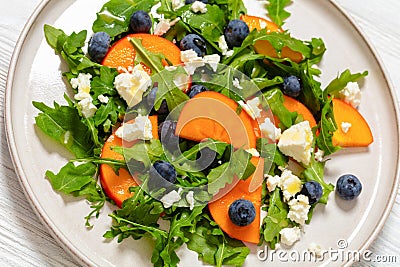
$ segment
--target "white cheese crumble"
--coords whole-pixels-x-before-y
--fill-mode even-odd
[[[81,100],[77,103],[78,107],[82,114],[84,118],[89,118],[93,116],[97,110],[97,108],[92,102],[92,97],[88,97]]]
[[[183,73],[179,73],[175,75],[173,81],[176,86],[180,89],[183,90],[187,89],[190,78],[190,75],[188,75]]]
[[[281,129],[276,127],[275,126],[271,121],[269,117],[265,118],[264,122],[260,124],[260,130],[263,136],[268,138],[273,141],[279,140],[281,136]]]
[[[225,36],[223,35],[221,35],[218,40],[218,45],[221,50],[222,55],[228,57],[232,56],[234,52],[233,50],[229,50],[229,48],[226,42]]]
[[[186,199],[189,205],[190,210],[193,210],[195,201],[194,197],[194,193],[193,191],[189,191],[186,195]]]
[[[203,58],[204,62],[208,64],[213,70],[215,73],[217,70],[218,64],[220,61],[220,56],[217,54],[213,54],[209,55],[205,55]]]
[[[268,188],[269,192],[272,192],[277,187],[281,188],[282,192],[283,192],[284,200],[287,201],[301,190],[301,182],[300,178],[293,174],[290,170],[286,169],[283,169],[281,176],[277,175],[273,176],[268,175],[266,183]]]
[[[347,122],[342,122],[341,124],[341,128],[342,130],[345,134],[348,133],[348,132],[350,129],[352,125],[351,123]]]
[[[118,137],[123,139],[126,141],[130,142],[138,139],[145,140],[149,140],[153,138],[152,131],[152,126],[151,122],[147,116],[142,116],[140,115],[135,118],[133,122],[125,123],[117,129],[115,133]]]
[[[308,197],[304,195],[299,195],[294,199],[293,199],[288,202],[289,208],[289,212],[287,216],[289,219],[303,226],[308,218],[308,214],[310,207]]]
[[[308,251],[313,255],[315,256],[313,257],[321,257],[323,254],[321,247],[321,246],[313,242],[309,244]]]
[[[266,184],[269,192],[271,192],[275,190],[278,185],[279,187],[280,181],[280,176],[276,175],[274,176],[268,175],[267,178]]]
[[[200,1],[195,1],[191,6],[191,10],[195,13],[199,13],[197,12],[203,13],[203,14],[207,12],[207,9],[206,4]]]
[[[180,52],[181,61],[185,63],[184,66],[185,71],[190,75],[193,75],[196,69],[205,65],[205,63],[202,57],[199,57],[196,52],[192,49],[188,49],[190,50],[185,50]]]
[[[260,101],[259,97],[255,97],[247,101],[246,102],[248,106],[249,106],[253,113],[255,117],[255,118],[259,118],[261,115],[262,109],[259,108],[260,102]]]
[[[321,162],[323,161],[324,151],[318,148],[316,152],[314,154],[315,159],[320,162]]]
[[[183,0],[173,0],[171,1],[172,7],[172,9],[175,11],[184,6],[185,5],[185,1]]]
[[[162,36],[163,35],[173,26],[181,19],[179,17],[171,21],[170,19],[159,18],[159,19],[158,23],[155,24],[154,31],[154,35]]]
[[[143,94],[151,85],[151,78],[143,68],[141,64],[137,64],[132,70],[132,73],[122,73],[116,76],[114,83],[116,89],[120,95],[127,103],[129,107],[132,107],[139,103],[142,100]]]
[[[247,104],[245,102],[241,100],[240,99],[237,103],[241,106],[244,111],[254,120],[255,118],[255,114],[252,108]]]
[[[260,155],[258,151],[254,148],[251,148],[244,150],[249,153],[254,157],[260,157]]]
[[[279,150],[284,154],[293,158],[297,161],[307,165],[309,164],[311,157],[312,150],[313,134],[310,126],[308,121],[303,121],[290,127],[283,132],[279,140],[278,145]]]
[[[281,236],[281,243],[288,246],[292,246],[295,242],[299,240],[301,235],[301,231],[299,227],[295,226],[297,227],[288,228],[284,228],[279,232]]]
[[[179,201],[181,198],[180,193],[174,190],[172,190],[167,194],[163,196],[160,200],[163,204],[164,208],[170,208],[174,203]]]
[[[240,82],[238,78],[234,78],[232,82],[234,87],[238,88],[239,89],[243,89],[243,88],[240,84]]]
[[[340,91],[339,92],[339,97],[347,103],[351,105],[355,108],[357,108],[359,105],[361,101],[361,92],[359,86],[357,82],[349,82],[345,87],[345,88]]]
[[[105,96],[101,94],[101,95],[98,96],[98,100],[102,103],[107,104],[109,101],[109,97]]]
[[[87,74],[81,73],[76,77],[78,78],[72,78],[70,81],[71,85],[73,88],[78,90],[78,94],[81,93],[89,93],[91,88],[90,80],[92,77],[92,75],[88,73]]]

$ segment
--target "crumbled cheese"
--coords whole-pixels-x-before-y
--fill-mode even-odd
[[[73,88],[78,90],[78,93],[89,93],[91,88],[90,81],[90,80],[92,77],[92,75],[88,73],[87,74],[81,73],[76,77],[78,78],[72,78],[70,81],[71,85]]]
[[[318,148],[316,152],[314,154],[315,159],[320,162],[321,162],[323,161],[324,151]]]
[[[292,197],[296,195],[301,190],[301,186],[302,186],[300,178],[293,174],[292,171],[288,170],[289,169],[284,169],[281,174],[279,185],[283,193],[284,200],[287,201]]]
[[[299,195],[294,199],[293,199],[288,202],[289,208],[289,212],[287,216],[289,219],[303,226],[308,218],[308,214],[310,207],[308,197],[304,195]]]
[[[229,48],[228,46],[224,35],[221,35],[218,40],[218,45],[221,50],[222,55],[228,57],[232,56],[234,52],[233,50],[229,50]]]
[[[153,138],[152,131],[152,126],[151,122],[147,116],[142,116],[140,115],[135,118],[133,122],[125,123],[116,130],[115,135],[129,142],[139,139],[144,140],[149,140]]]
[[[170,26],[170,21],[169,19],[165,19],[161,18],[158,23],[156,23],[154,30],[154,35],[158,35],[159,36],[163,35],[170,29],[171,25]]]
[[[179,201],[181,198],[180,193],[174,190],[172,190],[167,194],[163,196],[160,200],[163,204],[164,208],[170,208],[174,203]]]
[[[255,114],[251,107],[243,101],[241,100],[240,99],[237,103],[241,106],[244,111],[254,120],[255,118]]]
[[[173,0],[171,1],[172,7],[172,9],[175,11],[184,6],[185,5],[185,1],[183,0]]]
[[[321,257],[323,254],[321,247],[321,246],[313,242],[309,245],[308,250],[309,252],[316,257]]]
[[[200,59],[201,59],[193,49],[188,49],[190,50],[185,50],[180,52],[180,57],[182,62],[187,63],[187,62],[196,61]]]
[[[217,70],[218,64],[220,61],[220,56],[217,54],[213,54],[211,55],[207,55],[203,57],[204,62],[208,64],[213,70],[215,73]]]
[[[279,177],[281,176],[275,175],[276,176],[267,175],[267,179],[266,184],[269,192],[270,192],[274,191],[277,186],[279,186],[281,178]]]
[[[83,117],[88,118],[93,117],[96,111],[97,111],[97,107],[92,103],[92,98],[90,97],[80,100],[77,104],[77,105],[83,116]]]
[[[232,82],[234,87],[238,88],[239,89],[243,89],[243,88],[240,84],[240,82],[238,78],[234,78]]]
[[[190,78],[190,75],[188,75],[183,73],[179,73],[175,75],[173,81],[176,86],[180,89],[183,90],[187,89]]]
[[[256,157],[260,157],[260,155],[258,151],[254,148],[251,148],[244,150],[249,153],[253,156]]]
[[[182,50],[180,54],[181,60],[181,61],[185,63],[184,66],[185,71],[190,75],[193,75],[196,69],[205,65],[204,59],[201,57],[199,57],[195,51],[191,49],[188,50],[183,51]]]
[[[143,68],[141,64],[137,64],[132,70],[132,73],[122,73],[116,76],[114,83],[116,89],[120,95],[127,103],[129,107],[132,107],[139,103],[142,100],[143,94],[151,85],[151,78]]]
[[[355,108],[357,108],[359,106],[361,99],[361,92],[357,82],[349,82],[345,87],[345,88],[340,91],[339,90],[339,95],[340,99],[344,100],[346,103],[350,104]]]
[[[255,117],[255,118],[259,118],[261,115],[262,109],[259,108],[260,102],[260,101],[259,97],[254,97],[246,102],[248,106],[249,106],[253,113]]]
[[[87,98],[91,98],[91,95],[89,93],[83,92],[78,92],[78,93],[74,95],[74,99],[79,101]]]
[[[273,141],[279,140],[281,136],[281,129],[276,127],[275,126],[271,121],[269,117],[265,118],[264,122],[260,124],[260,130],[263,136],[268,138]]]
[[[193,210],[195,201],[194,197],[194,193],[193,191],[189,191],[186,195],[186,199],[189,205],[190,210]]]
[[[295,242],[299,240],[301,235],[301,231],[299,227],[295,226],[297,227],[288,228],[284,228],[279,232],[281,236],[281,243],[288,246],[292,246]]]
[[[352,124],[348,122],[342,122],[341,124],[341,128],[344,134],[345,132],[345,134],[348,133],[349,129],[351,128]]]
[[[310,125],[308,121],[303,121],[290,127],[283,132],[278,143],[278,147],[280,151],[284,154],[293,158],[297,161],[307,165],[309,164],[311,157],[312,150],[313,134]]]
[[[101,94],[101,95],[98,96],[98,100],[102,103],[107,104],[109,100],[109,97],[105,96]]]
[[[195,13],[199,13],[197,12],[203,13],[203,14],[207,12],[207,9],[206,4],[200,1],[195,1],[191,6],[191,10]]]

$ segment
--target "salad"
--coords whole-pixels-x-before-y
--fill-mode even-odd
[[[357,109],[361,95],[358,83],[369,72],[355,73],[345,69],[324,88],[319,81],[321,71],[317,66],[326,51],[323,39],[317,38],[305,41],[294,38],[283,26],[290,14],[287,10],[290,0],[270,0],[265,5],[267,19],[249,15],[242,0],[185,0],[109,0],[98,12],[90,33],[86,30],[68,34],[50,25],[44,25],[46,41],[67,64],[70,69],[63,74],[73,93],[73,97],[64,96],[67,104],[50,106],[40,102],[32,102],[40,112],[36,118],[36,126],[75,156],[56,173],[47,170],[46,175],[55,191],[87,199],[92,210],[85,218],[87,228],[93,227],[93,219],[99,217],[106,202],[116,204],[109,230],[103,238],[116,240],[149,238],[155,241],[151,261],[155,266],[177,266],[180,260],[176,251],[184,244],[205,263],[217,266],[227,265],[242,266],[250,252],[250,244],[267,244],[273,249],[279,244],[290,247],[301,238],[303,225],[311,223],[314,208],[318,205],[326,205],[335,186],[324,180],[324,168],[328,158],[334,159],[334,153],[344,147],[368,146],[374,141],[369,126]],[[347,174],[337,178],[336,192],[342,199],[351,200],[361,194],[362,186],[356,175]]]

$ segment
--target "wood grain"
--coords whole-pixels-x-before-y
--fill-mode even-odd
[[[10,1],[0,0],[1,7],[0,12],[0,133],[1,140],[0,153],[0,266],[78,266],[75,260],[61,248],[49,233],[48,229],[43,225],[32,209],[22,189],[13,167],[5,137],[4,120],[3,116],[4,110],[4,96],[8,67],[14,47],[23,26],[39,1],[35,0],[26,1],[22,0],[13,0],[11,5]],[[400,22],[399,18],[400,10],[400,0],[336,0],[355,20],[375,49],[382,60],[389,76],[398,92],[400,87]],[[400,261],[400,195],[398,194],[392,211],[382,231],[370,248],[375,255],[393,255],[398,256],[397,263],[391,266],[397,266]],[[376,263],[361,262],[354,266],[377,266]],[[383,266],[390,266],[390,264],[384,264]]]

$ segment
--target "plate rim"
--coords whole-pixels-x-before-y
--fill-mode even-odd
[[[52,0],[41,0],[27,20],[16,43],[10,62],[7,75],[5,90],[5,102],[4,117],[7,143],[16,174],[21,185],[25,195],[36,214],[43,224],[61,247],[75,259],[79,263],[89,266],[94,265],[93,261],[88,258],[82,252],[75,250],[71,243],[65,239],[63,234],[59,232],[49,217],[45,216],[45,212],[38,202],[37,199],[33,197],[33,193],[30,189],[28,180],[24,173],[17,149],[13,133],[11,106],[11,100],[14,77],[21,51],[25,43],[26,37],[30,32],[36,20],[45,8]],[[327,1],[332,7],[337,9],[346,19],[351,26],[359,35],[378,64],[378,68],[382,73],[385,83],[389,89],[389,93],[393,106],[396,123],[397,132],[400,133],[400,108],[399,101],[392,82],[388,74],[387,69],[376,49],[372,44],[363,31],[347,11],[333,0]],[[362,251],[366,250],[378,236],[386,222],[391,212],[396,199],[397,193],[400,183],[400,163],[398,160],[392,187],[386,208],[381,218],[374,229],[359,249]],[[344,265],[349,266],[355,262],[353,258]],[[398,148],[397,155],[397,159],[399,159],[400,150]],[[399,143],[399,136],[396,137]]]

